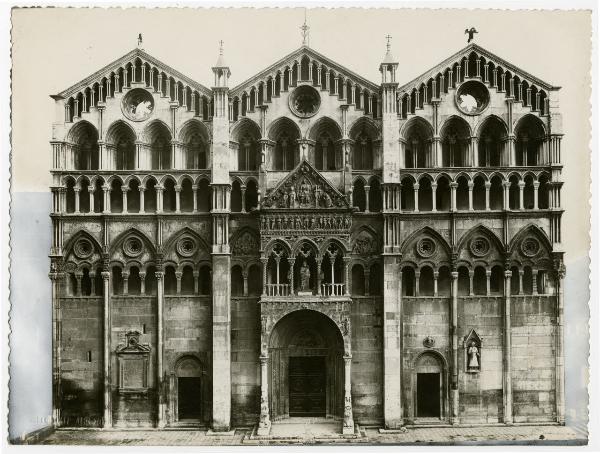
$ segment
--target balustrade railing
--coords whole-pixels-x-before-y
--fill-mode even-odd
[[[340,296],[344,295],[345,291],[345,284],[341,283],[325,283],[321,285],[321,294],[324,296]]]
[[[266,292],[267,296],[290,296],[291,292],[290,291],[290,285],[288,284],[266,284]]]

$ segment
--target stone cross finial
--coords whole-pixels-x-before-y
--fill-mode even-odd
[[[219,55],[223,55],[224,48],[223,44],[224,46],[224,41],[222,40],[220,40],[219,43],[220,44]]]
[[[390,51],[391,45],[391,40],[392,36],[388,34],[385,38],[386,38],[387,41],[386,46],[387,51]]]
[[[305,11],[305,17],[304,24],[300,27],[302,31],[303,42],[303,46],[308,46],[309,44],[309,31],[310,27],[307,25],[306,8]]]

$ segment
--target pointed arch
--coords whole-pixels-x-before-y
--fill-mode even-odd
[[[156,249],[151,239],[144,233],[140,230],[134,227],[131,227],[126,230],[120,233],[115,239],[110,242],[109,253],[112,256],[129,236],[134,235],[139,237],[143,241],[144,245],[152,256],[155,256],[156,252]]]
[[[546,259],[551,255],[552,249],[552,245],[548,236],[547,233],[538,226],[532,223],[530,223],[519,230],[513,237],[510,241],[508,247],[509,254],[513,257],[517,250],[518,246],[521,242],[524,239],[528,236],[535,236],[541,242],[542,246],[546,249],[547,253]]]
[[[505,248],[500,238],[490,229],[486,226],[482,224],[478,224],[465,233],[462,237],[458,242],[456,248],[457,252],[459,253],[466,248],[468,241],[476,235],[481,234],[487,237],[497,249],[501,253],[505,251]]]
[[[407,251],[408,247],[417,239],[425,235],[430,236],[436,240],[443,248],[448,258],[450,258],[452,251],[452,249],[445,238],[437,231],[429,226],[426,226],[414,232],[405,239],[401,246],[401,250],[403,253]]]
[[[207,254],[210,252],[210,248],[205,239],[201,236],[194,230],[186,226],[171,235],[163,245],[163,249],[165,257],[170,256],[174,252],[176,252],[177,244],[180,239],[185,236],[189,236],[198,242],[199,247],[198,247],[196,252],[192,255],[195,257],[205,255],[203,252]]]

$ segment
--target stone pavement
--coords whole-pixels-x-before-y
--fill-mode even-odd
[[[47,445],[119,445],[142,446],[256,445],[319,444],[359,443],[364,444],[436,445],[453,444],[467,445],[472,444],[482,444],[489,445],[501,442],[513,444],[560,445],[586,445],[586,434],[569,427],[557,426],[512,426],[432,427],[410,428],[403,432],[391,433],[374,428],[359,428],[356,438],[345,438],[340,435],[339,423],[316,421],[288,421],[284,423],[274,423],[271,432],[272,439],[257,439],[252,437],[253,429],[236,429],[233,433],[214,435],[209,435],[203,430],[109,430],[85,429],[59,429],[39,443]]]

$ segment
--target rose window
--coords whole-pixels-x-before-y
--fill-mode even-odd
[[[468,115],[476,115],[481,113],[488,106],[490,98],[487,87],[481,82],[474,80],[470,80],[460,85],[456,92],[455,99],[457,107],[464,113]]]
[[[474,255],[479,256],[483,256],[487,255],[490,250],[490,243],[486,238],[482,237],[478,237],[471,241],[471,250]]]
[[[124,115],[129,119],[133,121],[143,121],[147,119],[152,115],[154,108],[154,100],[151,93],[141,88],[135,88],[130,91],[124,96],[121,107]]]
[[[191,237],[187,237],[180,240],[177,244],[177,251],[181,256],[188,257],[192,256],[196,250],[196,243]]]
[[[435,242],[429,238],[425,238],[420,240],[417,244],[417,252],[420,256],[425,258],[430,257],[435,253]]]
[[[81,239],[75,244],[74,251],[75,254],[78,258],[83,259],[87,258],[91,256],[94,250],[92,243],[87,239]]]
[[[303,85],[295,89],[289,99],[290,107],[293,113],[298,116],[304,118],[310,117],[316,114],[320,106],[321,100],[318,91],[312,87],[307,85]]]
[[[540,246],[539,242],[534,238],[526,238],[522,243],[521,247],[523,254],[530,257],[534,256],[539,252]]]
[[[137,237],[130,237],[125,241],[123,246],[123,250],[126,255],[130,257],[136,257],[140,255],[143,251],[143,243],[141,239]]]

